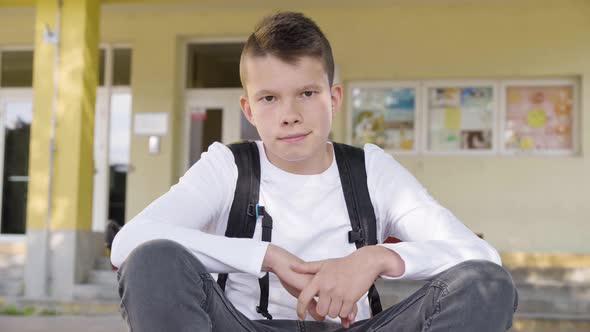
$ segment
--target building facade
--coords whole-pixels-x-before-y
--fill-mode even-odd
[[[317,21],[333,44],[338,80],[344,87],[346,103],[334,122],[333,140],[352,143],[363,138],[375,143],[399,145],[390,152],[427,187],[431,194],[464,222],[502,252],[589,254],[590,214],[590,107],[590,2],[582,0],[380,1],[341,1],[338,5],[313,1],[288,2],[240,1],[41,0],[37,1],[0,1],[0,157],[2,175],[0,243],[13,246],[15,254],[26,254],[25,291],[30,296],[72,297],[72,285],[84,281],[94,256],[102,254],[102,233],[109,219],[122,224],[171,187],[212,141],[230,142],[258,137],[240,113],[238,99],[241,93],[237,64],[242,46],[258,19],[277,10],[300,10]],[[412,90],[409,118],[397,119],[396,93],[386,96],[385,119],[362,122],[380,111],[360,97],[375,98],[401,87]],[[456,92],[462,102],[470,98],[488,99],[485,131],[469,127],[468,110],[448,106]],[[523,116],[524,126],[510,116],[518,113],[512,102],[518,94],[530,95],[530,105],[550,105],[561,118],[530,110]],[[567,141],[553,150],[548,142],[558,136]],[[550,127],[550,123],[566,118],[565,127]],[[509,133],[520,135],[514,149]],[[437,137],[441,132],[446,136],[443,143]],[[534,134],[521,134],[530,128]]]

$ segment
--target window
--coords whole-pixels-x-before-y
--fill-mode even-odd
[[[99,58],[98,85],[102,87],[106,85],[107,73],[107,59],[112,59],[112,64],[110,67],[111,73],[110,77],[112,86],[130,86],[131,82],[131,60],[132,50],[129,48],[116,47],[114,48],[103,48],[99,49]]]
[[[20,88],[21,87],[32,87],[33,77],[33,50],[19,50],[17,51],[2,51],[0,55],[0,87]]]
[[[131,49],[125,48],[114,48],[113,51],[113,86],[129,86],[131,79]]]
[[[218,88],[241,87],[239,72],[239,64],[243,43],[222,43],[217,44],[189,44],[187,56],[187,77],[186,88]]]

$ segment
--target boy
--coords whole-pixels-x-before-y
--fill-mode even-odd
[[[118,270],[123,315],[132,331],[331,331],[349,328],[353,331],[503,331],[510,327],[517,295],[511,277],[501,266],[497,251],[471,232],[447,210],[438,204],[410,174],[388,154],[370,143],[364,147],[367,186],[376,217],[377,237],[381,242],[390,235],[402,239],[402,243],[371,245],[357,249],[345,240],[351,227],[332,144],[328,140],[333,117],[342,104],[342,86],[333,83],[334,65],[330,44],[317,25],[303,14],[284,12],[264,18],[247,41],[242,53],[240,71],[244,92],[240,102],[244,115],[258,130],[262,142],[256,142],[260,155],[260,204],[274,220],[271,243],[261,241],[261,224],[257,224],[253,238],[224,238],[238,175],[233,153],[223,144],[214,143],[174,186],[123,227],[114,240],[111,260]],[[402,302],[371,318],[366,294],[377,277],[396,279],[429,279],[429,283]],[[257,280],[270,271],[268,313],[257,307],[261,294]],[[224,293],[209,273],[230,273]]]

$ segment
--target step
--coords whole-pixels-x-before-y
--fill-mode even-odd
[[[1,268],[0,271],[0,284],[3,280],[10,279],[22,279],[24,275],[24,271],[23,267],[17,266],[10,268]]]
[[[74,300],[66,301],[50,299],[34,298],[27,298],[20,296],[10,296],[0,297],[0,305],[5,306],[11,306],[21,310],[25,308],[33,308],[35,312],[39,313],[46,312],[53,312],[62,315],[89,315],[93,316],[104,315],[119,315],[120,307],[120,300],[101,300],[97,299],[87,300]]]
[[[517,313],[530,318],[538,318],[549,317],[552,319],[590,320],[590,286],[579,286],[563,285],[555,286],[549,285],[521,284],[517,286],[519,294],[519,305]],[[396,304],[410,295],[421,287],[425,282],[416,281],[394,280],[377,280],[376,285],[382,300],[382,304],[386,307]]]
[[[513,321],[513,325],[509,332],[582,332],[586,332],[590,331],[590,321],[569,320],[563,319],[562,320],[537,318],[533,319],[529,318],[522,318],[516,317]]]
[[[95,269],[100,270],[105,270],[112,271],[112,266],[109,257],[101,256],[102,257],[97,257],[95,261]]]
[[[574,268],[552,267],[519,267],[509,269],[509,270],[516,284],[521,284],[526,283],[540,285],[581,285],[579,286],[590,285],[590,268],[586,267]]]
[[[25,254],[5,253],[0,253],[0,268],[9,264],[13,264],[24,265],[26,259],[26,255]]]
[[[0,281],[0,296],[17,296],[22,295],[24,288],[24,284],[22,280],[23,279],[3,279],[1,280]]]
[[[119,301],[118,288],[107,285],[87,284],[80,284],[74,286],[74,300],[89,300],[93,301],[97,300],[106,301]]]
[[[109,286],[116,289],[118,284],[116,274],[116,272],[111,270],[94,270],[90,272],[88,280],[88,284],[93,284],[104,285]]]
[[[590,286],[540,286],[532,284],[525,284],[516,286],[519,292],[519,306],[518,311],[523,313],[534,314],[538,313],[547,316],[547,313],[554,315],[568,316],[572,318],[586,319],[590,320]]]

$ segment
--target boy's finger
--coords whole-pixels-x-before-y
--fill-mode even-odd
[[[341,300],[337,298],[333,298],[332,297],[330,306],[328,310],[328,316],[332,318],[336,318],[339,317],[340,311],[341,313],[343,303],[342,300]]]
[[[318,272],[321,266],[321,262],[302,262],[304,263],[300,263],[292,264],[291,266],[292,270],[299,273],[314,274]]]
[[[312,280],[312,283],[302,290],[298,298],[297,309],[297,315],[300,320],[304,320],[306,311],[318,290]]]
[[[318,299],[317,310],[318,314],[325,316],[328,315],[332,300],[328,295],[321,296],[321,293],[318,297]]]
[[[355,321],[358,310],[358,308],[356,304],[355,304],[353,308],[353,311],[349,314],[348,318],[351,324]]]
[[[341,318],[341,324],[345,329],[346,327],[346,329],[350,327],[350,322],[346,319]]]
[[[325,320],[325,316],[322,316],[317,313],[317,301],[314,299],[313,299],[310,304],[308,308],[309,312],[314,319],[314,320],[319,321],[323,321]]]
[[[342,319],[345,319],[350,320],[350,317],[353,312],[353,307],[354,303],[348,302],[343,302],[343,304],[340,312],[339,315]]]

